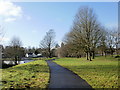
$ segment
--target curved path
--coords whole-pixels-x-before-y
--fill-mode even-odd
[[[50,75],[50,83],[48,88],[88,88],[92,89],[92,87],[84,80],[77,75],[71,71],[59,65],[54,62],[51,61],[53,60],[47,60],[48,66],[49,64],[51,74]]]

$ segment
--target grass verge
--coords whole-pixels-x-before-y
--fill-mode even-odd
[[[22,64],[15,66],[5,69],[2,69],[2,89],[9,88],[19,89],[24,88],[47,88],[48,83],[49,79],[49,67],[48,67],[46,62],[44,61],[46,60],[36,60],[38,61],[33,61],[28,63]]]
[[[117,59],[113,57],[97,57],[92,61],[87,61],[86,58],[63,58],[53,61],[60,65],[66,68],[67,68],[72,71],[79,75],[79,76],[85,80],[94,88],[118,88],[118,59]]]

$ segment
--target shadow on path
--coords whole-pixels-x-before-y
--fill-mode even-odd
[[[51,61],[53,60],[48,60],[45,62],[47,62],[50,68],[50,73],[51,71],[50,78],[50,83],[48,88],[50,89],[51,88],[87,88],[92,89],[92,87],[84,80],[77,75],[71,71],[53,62]]]

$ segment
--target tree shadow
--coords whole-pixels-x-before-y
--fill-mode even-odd
[[[1,68],[0,66],[1,69],[5,69],[16,65],[4,64],[3,62]]]

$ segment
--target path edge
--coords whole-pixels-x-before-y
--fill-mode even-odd
[[[79,89],[88,89],[88,90],[94,90],[94,88],[92,88],[92,86],[86,80],[80,77],[79,75],[74,72],[73,71],[65,67],[62,66],[53,61],[58,59],[45,60],[47,62],[47,61],[52,61],[54,63],[58,65],[63,68],[71,72],[73,74],[76,76],[82,79],[83,80],[91,87],[91,88],[79,88]],[[50,78],[49,78],[49,83],[50,83],[50,78],[51,78],[51,70],[50,67],[49,67],[49,70],[50,70]],[[48,84],[48,89],[49,89],[49,84]],[[71,87],[70,89],[72,89]],[[76,87],[75,89],[77,89]],[[48,66],[50,66],[48,65]],[[48,64],[48,63],[47,64]]]

